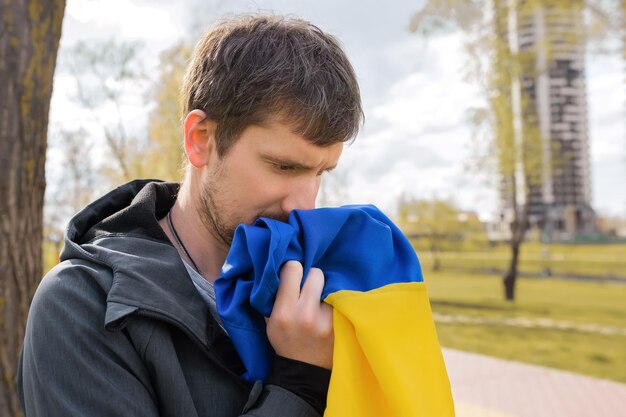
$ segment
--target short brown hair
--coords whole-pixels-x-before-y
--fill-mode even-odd
[[[273,121],[282,122],[292,126],[294,133],[301,135],[314,144],[321,146],[348,141],[356,136],[363,118],[359,88],[353,68],[336,39],[310,23],[300,19],[271,16],[256,16],[246,15],[233,18],[219,23],[206,32],[197,44],[183,84],[182,93],[183,116],[195,109],[203,110],[208,118],[217,122],[216,138],[218,154],[222,157],[247,126]]]

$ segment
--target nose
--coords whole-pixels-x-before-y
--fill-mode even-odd
[[[318,175],[313,178],[307,178],[304,180],[296,181],[289,187],[288,192],[282,202],[281,207],[282,211],[286,214],[288,214],[295,209],[315,209],[315,202],[319,188],[320,183]]]

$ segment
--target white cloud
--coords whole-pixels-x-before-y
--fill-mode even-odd
[[[351,202],[372,202],[393,213],[397,197],[403,192],[425,197],[436,195],[443,198],[452,197],[464,208],[476,210],[485,218],[493,213],[497,202],[494,189],[485,185],[484,174],[465,168],[472,154],[471,128],[465,118],[467,108],[480,105],[483,99],[478,88],[462,81],[465,59],[461,36],[457,34],[444,35],[427,41],[406,31],[410,16],[419,6],[420,2],[406,0],[383,3],[373,0],[354,2],[318,1],[314,3],[279,0],[234,1],[225,5],[215,0],[190,0],[179,2],[136,0],[68,0],[62,45],[69,46],[78,39],[108,39],[114,36],[128,40],[143,39],[147,44],[146,67],[155,68],[158,52],[186,35],[192,25],[206,26],[218,13],[272,10],[278,13],[292,13],[308,19],[337,36],[345,47],[359,77],[366,115],[366,125],[359,139],[345,152],[341,166],[348,174],[348,193]],[[589,115],[594,204],[604,209],[623,212],[626,202],[622,184],[626,168],[626,122],[624,118],[625,91],[623,61],[619,58],[594,57],[588,61]],[[84,110],[71,105],[64,95],[72,86],[67,78],[57,75],[51,111],[51,121],[67,123],[83,115]],[[141,120],[144,110],[141,98],[128,111],[130,120]]]
[[[479,174],[465,169],[471,154],[471,128],[467,124],[465,115],[468,108],[480,104],[482,99],[478,89],[462,81],[460,71],[464,62],[461,39],[458,35],[447,35],[426,42],[416,37],[408,37],[389,44],[381,54],[391,62],[408,63],[393,77],[380,73],[379,77],[386,79],[385,88],[376,98],[375,103],[366,108],[366,127],[353,146],[346,151],[343,163],[351,173],[350,194],[352,202],[372,202],[392,214],[395,212],[397,199],[403,192],[421,198],[452,198],[464,208],[477,211],[484,217],[490,216],[495,208],[495,196],[485,197],[486,186],[476,179]]]
[[[175,22],[171,12],[161,6],[155,7],[144,4],[139,5],[127,0],[77,0],[67,2],[66,13],[66,19],[74,20],[83,35],[100,36],[108,37],[114,35],[123,38],[151,40],[165,40],[182,37],[185,28],[181,28]],[[83,32],[82,28],[90,28],[91,30]]]
[[[587,63],[589,108],[590,150],[593,205],[600,213],[626,216],[626,189],[623,185],[626,181],[626,113],[626,93],[624,63],[620,56],[598,56],[588,57]]]

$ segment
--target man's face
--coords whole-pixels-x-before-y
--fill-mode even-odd
[[[231,244],[235,228],[240,224],[250,224],[259,217],[267,217],[285,221],[292,209],[311,209],[315,207],[315,201],[323,173],[334,168],[342,152],[343,144],[339,143],[324,147],[313,145],[302,137],[295,134],[284,124],[274,123],[264,127],[258,126],[249,126],[221,159],[214,150],[211,156],[210,163],[202,176],[199,213],[205,226],[215,233],[215,237],[227,245]]]

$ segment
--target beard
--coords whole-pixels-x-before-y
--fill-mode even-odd
[[[236,228],[241,224],[252,224],[257,218],[264,217],[284,222],[288,221],[288,213],[273,213],[268,210],[264,210],[253,213],[240,214],[235,212],[239,209],[237,202],[228,196],[227,191],[223,189],[224,181],[221,179],[225,176],[223,170],[220,165],[211,176],[204,181],[201,186],[198,213],[203,224],[214,236],[218,241],[229,247],[231,246]]]
[[[212,188],[208,186],[203,186],[200,197],[200,204],[201,206],[198,211],[202,222],[207,229],[213,234],[216,239],[227,246],[231,245],[235,230],[237,225],[228,223],[225,218],[227,214],[224,210],[219,208]]]

